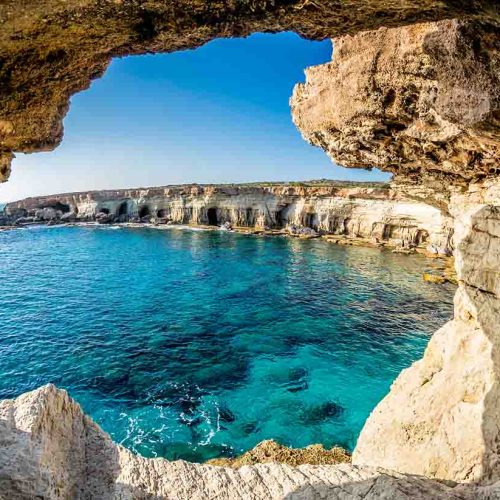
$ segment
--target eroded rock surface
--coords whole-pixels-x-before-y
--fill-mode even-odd
[[[292,100],[294,120],[308,141],[323,148],[333,160],[348,166],[377,166],[395,174],[395,187],[418,199],[424,199],[450,214],[454,219],[456,268],[460,284],[455,299],[454,318],[433,336],[423,358],[399,376],[388,395],[371,414],[359,438],[353,457],[353,464],[379,466],[444,479],[493,483],[500,479],[500,355],[500,203],[499,64],[500,37],[496,26],[454,20],[395,29],[382,29],[336,40],[333,62],[307,70],[307,83],[296,88]]]
[[[421,360],[402,372],[393,385],[389,394],[372,413],[363,429],[353,456],[353,464],[371,464],[434,477],[464,481],[479,481],[494,482],[500,480],[500,392],[499,388],[500,370],[500,183],[487,182],[479,185],[471,185],[466,193],[452,197],[450,208],[454,216],[457,248],[455,254],[459,285],[455,298],[455,318],[434,334]]]
[[[383,29],[334,39],[333,62],[306,69],[306,83],[296,85],[291,102],[293,119],[305,139],[314,145],[321,147],[334,161],[343,166],[368,168],[377,167],[395,174],[396,183],[416,186],[414,194],[429,201],[429,193],[439,207],[445,209],[453,187],[466,188],[467,183],[500,173],[500,31],[497,25],[451,20],[434,23],[424,23],[397,29]]]
[[[68,499],[167,499],[188,500],[214,498],[231,500],[344,498],[375,499],[388,498],[392,500],[424,498],[441,499],[490,499],[493,489],[447,485],[417,476],[409,476],[368,467],[357,467],[349,464],[331,465],[303,465],[295,467],[277,463],[246,466],[236,469],[160,459],[144,459],[113,443],[107,435],[81,411],[79,405],[70,398],[66,392],[49,385],[11,400],[0,401],[0,428],[2,443],[0,447],[0,498],[11,500],[42,498],[49,500]]]
[[[287,447],[280,444],[273,440],[264,440],[252,449],[235,458],[217,458],[209,460],[208,464],[235,468],[239,468],[245,465],[251,465],[269,463],[278,463],[296,466],[303,464],[320,465],[330,464],[349,463],[351,460],[351,456],[347,451],[340,447],[335,446],[330,449],[326,449],[320,444],[310,445],[304,448],[296,449]]]
[[[348,238],[361,238],[385,245],[410,249],[419,248],[435,254],[451,255],[453,247],[453,232],[451,218],[430,205],[410,200],[383,184],[343,183],[329,183],[294,185],[281,184],[257,185],[192,185],[68,194],[31,198],[7,204],[6,209],[9,218],[4,222],[43,222],[48,220],[117,222],[142,221],[161,223],[216,225],[228,224],[235,227],[287,229],[299,233],[309,230],[315,233],[339,235]]]
[[[112,57],[151,52],[166,52],[197,47],[216,37],[244,36],[257,31],[274,32],[292,30],[306,37],[319,39],[386,26],[399,26],[412,22],[469,16],[487,20],[497,15],[498,3],[494,0],[476,0],[472,2],[458,2],[454,0],[416,0],[409,2],[386,0],[252,0],[225,1],[183,0],[175,2],[112,0],[5,0],[0,5],[0,153],[4,153],[0,162],[0,180],[6,180],[11,152],[29,152],[53,149],[61,141],[63,132],[62,120],[68,108],[71,95],[88,87],[92,79],[102,75]]]

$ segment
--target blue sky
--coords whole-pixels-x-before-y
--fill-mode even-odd
[[[381,172],[346,169],[333,165],[323,152],[305,142],[291,121],[288,101],[294,84],[304,80],[303,68],[328,61],[331,56],[331,42],[306,42],[290,32],[277,35],[257,34],[245,39],[216,40],[196,50],[159,55],[137,56],[114,60],[103,78],[94,82],[90,89],[73,97],[70,111],[65,120],[65,137],[61,146],[53,152],[16,156],[10,181],[0,186],[0,201],[9,201],[27,196],[82,190],[146,186],[193,182],[244,182],[266,180],[298,180],[323,178],[365,180],[384,180],[389,177]]]

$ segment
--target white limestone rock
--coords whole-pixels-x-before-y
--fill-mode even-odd
[[[75,499],[123,500],[128,499],[174,499],[178,500],[215,499],[227,500],[314,499],[324,498],[341,499],[453,499],[494,498],[488,495],[497,490],[448,485],[424,478],[348,464],[316,466],[306,465],[295,467],[275,463],[245,466],[238,469],[139,457],[113,442],[101,429],[82,413],[80,406],[70,398],[66,392],[49,385],[22,395],[14,400],[0,401],[0,498],[12,500],[42,498],[46,500]]]
[[[479,481],[490,483],[500,480],[500,279],[500,183],[489,182],[482,184],[473,184],[465,194],[458,194],[451,198],[450,209],[455,218],[456,264],[459,286],[455,297],[454,318],[433,335],[422,359],[400,374],[388,394],[371,414],[360,435],[353,457],[353,463],[359,465],[376,465],[404,472],[457,481]]]

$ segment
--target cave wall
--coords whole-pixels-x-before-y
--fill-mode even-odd
[[[59,144],[63,135],[62,120],[68,109],[71,94],[88,88],[92,79],[102,76],[112,57],[195,48],[217,37],[245,36],[257,31],[274,32],[291,30],[311,39],[320,39],[387,26],[400,26],[418,21],[470,17],[484,20],[498,17],[498,3],[494,0],[476,0],[469,2],[450,0],[416,0],[409,2],[385,0],[228,0],[209,2],[202,0],[179,0],[175,2],[157,2],[142,0],[4,0],[0,5],[0,180],[8,179],[13,152],[49,151]]]
[[[291,102],[293,120],[307,141],[322,148],[334,161],[343,166],[368,168],[376,167],[394,174],[394,181],[400,188],[445,210],[453,191],[466,189],[469,183],[500,174],[500,39],[498,26],[494,24],[448,20],[436,23],[423,23],[397,29],[382,29],[336,39],[332,62],[306,69],[306,82],[295,87]]]

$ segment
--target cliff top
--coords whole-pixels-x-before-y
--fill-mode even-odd
[[[83,195],[93,197],[96,195],[101,196],[112,197],[129,196],[133,193],[148,191],[148,192],[157,194],[171,191],[178,192],[184,192],[203,191],[207,189],[212,191],[223,190],[259,189],[288,188],[300,189],[305,188],[334,190],[345,189],[371,189],[386,191],[390,190],[390,184],[382,182],[366,182],[320,179],[318,180],[294,181],[280,182],[269,181],[242,183],[200,184],[196,183],[145,187],[114,189],[93,190],[77,192],[71,192],[37,196],[30,197],[5,204],[5,207],[24,204],[30,201],[39,200],[79,197]]]

